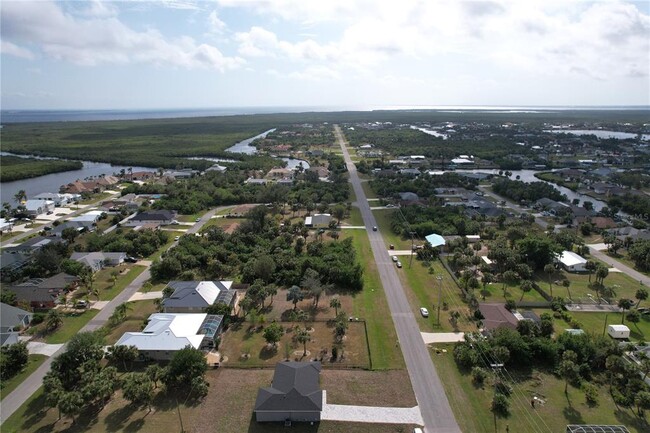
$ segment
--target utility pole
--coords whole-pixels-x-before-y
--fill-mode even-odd
[[[495,378],[494,379],[494,396],[496,396],[496,387],[498,379],[498,371],[505,365],[502,363],[491,363],[490,366],[492,369],[494,373]],[[493,411],[495,433],[497,433],[497,417],[496,412]]]
[[[443,279],[442,275],[437,275],[436,278],[438,281],[438,301],[437,312],[438,326],[440,326],[441,322],[440,323],[441,303],[441,295],[442,279]]]

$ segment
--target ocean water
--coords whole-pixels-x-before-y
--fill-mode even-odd
[[[532,113],[550,111],[575,110],[649,110],[650,106],[593,106],[585,107],[563,106],[466,106],[422,105],[378,105],[376,106],[280,106],[258,107],[230,107],[183,109],[161,109],[137,110],[133,109],[97,110],[10,110],[6,109],[0,110],[0,124],[34,122],[89,121],[126,120],[217,116],[313,112],[366,111],[381,110],[407,110],[411,111],[428,110],[436,110],[460,113],[474,111],[492,113]]]

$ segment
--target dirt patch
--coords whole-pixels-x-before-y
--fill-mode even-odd
[[[245,204],[234,207],[230,212],[232,214],[244,214],[246,213],[253,208],[259,206],[256,204]]]
[[[225,233],[230,234],[231,234],[239,227],[240,223],[238,222],[233,222],[222,227]]]
[[[403,370],[375,371],[324,370],[321,374],[321,382],[323,389],[327,390],[327,403],[337,404],[404,407],[412,407],[417,404],[407,371]]]

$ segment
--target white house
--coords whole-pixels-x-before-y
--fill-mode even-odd
[[[0,218],[0,232],[10,231],[13,227],[14,226],[14,222],[13,221],[9,221],[4,218]]]
[[[305,218],[305,222],[304,223],[306,227],[319,228],[325,228],[329,227],[329,224],[332,219],[331,214],[314,214],[313,216],[309,216]]]
[[[587,260],[575,253],[570,251],[565,251],[559,256],[558,260],[562,265],[566,271],[571,272],[587,272],[586,266]]]
[[[49,212],[53,212],[55,208],[55,202],[48,200],[39,200],[31,199],[26,201],[24,205],[26,209],[26,213],[31,216],[37,216]]]
[[[624,325],[615,324],[609,325],[607,331],[610,336],[615,339],[625,339],[629,338],[630,334],[630,329]]]
[[[95,272],[100,270],[107,266],[116,266],[124,262],[126,256],[126,252],[74,252],[69,259],[79,262],[88,266]]]
[[[223,317],[219,315],[197,314],[183,314],[155,313],[149,317],[147,326],[140,332],[126,332],[114,345],[136,346],[142,357],[160,360],[168,360],[172,358],[174,353],[188,346],[198,349],[212,346],[214,339],[218,334]]]
[[[53,201],[55,204],[55,206],[64,206],[68,204],[69,200],[69,194],[52,193],[48,192],[44,192],[32,197],[34,200],[38,200]]]
[[[70,219],[70,221],[75,222],[83,222],[96,223],[100,218],[103,212],[101,211],[90,211],[83,214]]]

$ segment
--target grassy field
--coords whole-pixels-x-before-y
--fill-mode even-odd
[[[325,322],[307,322],[307,326],[313,328],[310,332],[311,341],[306,344],[307,355],[303,356],[304,350],[302,345],[294,340],[295,334],[294,327],[297,325],[303,327],[302,323],[281,322],[285,332],[280,342],[274,347],[268,345],[263,336],[263,329],[259,327],[255,328],[247,321],[228,330],[224,335],[220,349],[222,355],[228,359],[222,364],[226,367],[273,367],[278,362],[288,359],[295,361],[318,360],[323,359],[323,366],[369,368],[369,361],[364,328],[362,322],[351,322],[342,345],[334,341],[333,332],[333,324]],[[339,355],[337,360],[330,360],[329,355],[333,346],[339,346]]]
[[[381,210],[374,210],[373,213],[377,223],[378,229],[381,233],[387,245],[387,250],[389,244],[393,244],[397,250],[410,250],[412,246],[411,239],[402,239],[400,235],[395,234],[391,228],[392,215],[397,211],[393,209],[383,209]]]
[[[410,269],[406,257],[402,260],[404,267],[398,271],[402,283],[407,291],[407,297],[421,330],[427,332],[476,331],[475,325],[466,318],[470,313],[466,305],[462,300],[462,293],[438,260],[432,263],[432,273],[421,262],[414,259]],[[438,296],[439,290],[442,295],[441,304],[446,302],[450,308],[446,310],[441,307],[441,315],[440,324],[438,324],[437,315]],[[455,328],[449,319],[451,310],[457,310],[462,314]],[[419,307],[426,307],[431,315],[425,319],[419,312]],[[439,275],[443,277],[439,284],[435,276]]]
[[[233,229],[242,222],[245,221],[245,218],[212,218],[201,228],[201,232],[205,231],[209,228],[214,226],[223,228],[227,232]]]
[[[112,282],[111,271],[112,268],[107,268],[102,270],[97,273],[95,283],[99,289],[100,296],[100,300],[111,300],[116,296],[138,276],[147,268],[141,265],[133,265],[129,264],[123,268],[114,285]]]
[[[623,409],[617,410],[605,386],[599,387],[599,404],[593,407],[587,404],[582,390],[569,385],[568,394],[564,394],[564,381],[546,372],[534,370],[530,372],[509,372],[514,381],[514,394],[509,398],[511,414],[508,419],[497,419],[497,431],[504,432],[507,424],[510,432],[530,432],[537,431],[564,432],[567,424],[625,424],[631,432],[638,433],[647,432],[647,427],[631,410]],[[489,408],[493,393],[492,378],[482,387],[476,387],[472,382],[470,373],[460,372],[452,356],[453,345],[440,345],[436,347],[447,349],[447,353],[437,354],[431,350],[431,355],[457,420],[463,432],[495,432],[494,418]],[[537,405],[534,410],[529,403],[534,395],[546,400],[546,405]]]
[[[357,207],[352,207],[349,218],[343,221],[352,226],[363,226],[364,224],[360,211]]]
[[[63,315],[63,324],[54,332],[45,334],[44,341],[49,344],[58,344],[65,343],[93,318],[100,310],[89,309],[78,315]],[[39,330],[45,328],[43,323],[36,328]]]
[[[47,174],[81,169],[83,165],[80,161],[58,160],[46,160],[31,158],[25,158],[9,156],[0,156],[0,166],[2,166],[2,170],[0,173],[0,182],[7,182],[36,177]]]
[[[364,267],[364,288],[362,292],[354,295],[352,310],[353,316],[366,319],[373,369],[392,369],[405,367],[400,349],[396,348],[397,337],[386,298],[379,277],[367,234],[363,231],[350,230],[343,233],[343,237],[352,237],[354,246],[360,261]]]
[[[569,312],[570,315],[581,324],[581,327],[585,332],[600,335],[606,330],[606,324],[621,324],[623,320],[621,313],[602,313],[580,312]],[[631,340],[642,341],[650,341],[650,318],[646,315],[642,315],[639,323],[631,323],[626,320],[625,325],[629,327]],[[554,321],[556,333],[562,332],[566,329],[572,328],[570,325],[561,319],[557,319]],[[549,310],[541,310],[535,309],[538,315]]]
[[[108,198],[112,196],[113,194],[114,193],[104,192],[100,192],[102,193],[97,193],[91,194],[88,198],[78,201],[79,205],[84,205],[93,204],[100,201]]]
[[[368,180],[369,179],[366,179],[360,183],[366,195],[366,198],[370,199],[374,198],[378,198],[378,196],[372,188]]]
[[[0,400],[10,393],[21,383],[37,369],[48,357],[44,355],[33,354],[29,356],[28,363],[20,373],[8,380],[2,382],[0,390]]]

